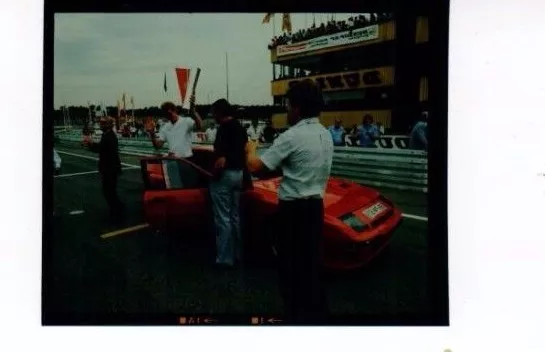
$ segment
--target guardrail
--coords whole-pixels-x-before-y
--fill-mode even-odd
[[[384,149],[349,147],[335,147],[332,169],[331,174],[336,177],[348,179],[368,186],[394,188],[400,190],[407,190],[427,193],[428,168],[426,152],[400,149]],[[119,139],[119,147],[121,153],[133,155],[153,155],[159,153],[165,153],[169,150],[164,147],[160,149],[154,148],[149,140],[134,140]],[[81,136],[62,134],[58,134],[57,143],[68,146],[80,145],[82,140]],[[270,145],[259,145],[258,154],[270,146]],[[98,137],[93,139],[98,141]],[[198,145],[204,143],[194,143]]]

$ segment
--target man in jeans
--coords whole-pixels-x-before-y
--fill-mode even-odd
[[[214,144],[214,151],[216,159],[214,167],[214,180],[210,185],[210,192],[212,203],[214,219],[217,231],[216,244],[216,264],[221,267],[233,268],[242,257],[243,242],[241,236],[240,215],[240,195],[244,185],[245,163],[245,147],[248,140],[247,133],[237,120],[232,117],[232,108],[226,99],[220,99],[211,106],[211,113],[219,126]]]

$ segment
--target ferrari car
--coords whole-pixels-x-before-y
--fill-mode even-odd
[[[324,200],[325,213],[324,224],[324,254],[323,261],[326,268],[336,270],[349,270],[364,266],[381,253],[387,246],[402,219],[400,210],[390,201],[375,190],[344,179],[329,177]],[[161,232],[193,236],[213,235],[212,222],[208,185],[212,178],[213,153],[210,147],[196,146],[192,161],[168,157],[146,157],[141,159],[141,164],[144,187],[143,201],[145,218],[151,228]],[[260,179],[254,179],[252,187],[244,191],[241,198],[243,235],[247,246],[247,251],[259,256],[270,250],[275,230],[274,216],[276,205],[278,201],[277,192],[281,178],[277,173],[259,175]]]

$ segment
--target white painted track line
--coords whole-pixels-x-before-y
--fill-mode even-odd
[[[97,157],[93,157],[84,155],[78,154],[62,151],[57,150],[58,153],[82,158],[86,159],[93,160],[97,161],[98,159]],[[140,166],[139,165],[124,163],[122,161],[121,165],[126,166],[132,168],[140,168]]]
[[[82,175],[95,174],[100,172],[98,171],[90,171],[86,172],[82,172],[69,174],[62,174],[54,176],[54,178],[62,178],[76,176]],[[125,167],[127,168],[122,168],[122,170],[135,170],[138,168],[134,167]]]
[[[405,218],[421,221],[428,221],[428,218],[426,217],[416,215],[408,214],[403,213],[402,216]]]

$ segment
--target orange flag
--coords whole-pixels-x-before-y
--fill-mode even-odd
[[[271,18],[274,14],[275,13],[267,13],[265,17],[263,19],[262,24],[264,24],[269,23]]]
[[[185,99],[187,92],[187,87],[189,80],[190,69],[184,68],[176,68],[175,70],[176,72],[180,93],[182,104],[183,105],[185,101]]]
[[[282,28],[283,31],[291,32],[292,30],[290,14],[288,13],[283,13],[283,17]]]

